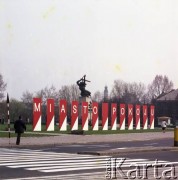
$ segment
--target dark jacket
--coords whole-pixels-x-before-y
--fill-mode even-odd
[[[15,133],[24,133],[25,129],[26,131],[26,126],[24,122],[23,121],[19,119],[20,120],[16,120],[14,124]]]

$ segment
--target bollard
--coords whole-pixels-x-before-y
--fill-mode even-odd
[[[178,146],[178,127],[177,125],[174,129],[174,146]]]

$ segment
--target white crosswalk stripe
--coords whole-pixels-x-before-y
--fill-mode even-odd
[[[108,165],[110,166],[110,170],[113,166],[111,160],[116,160],[108,156],[102,156],[82,155],[66,153],[49,152],[45,152],[40,150],[20,149],[11,149],[1,148],[0,159],[0,166],[5,166],[11,168],[22,168],[29,171],[37,171],[45,173],[45,177],[40,179],[46,179],[48,173],[63,172],[60,176],[50,176],[49,180],[50,179],[73,179],[74,175],[79,179],[106,179],[105,175],[109,172],[107,172]],[[127,172],[131,165],[135,165],[142,166],[146,164],[154,164],[155,161],[147,159],[138,159],[126,159],[122,165],[123,172]],[[171,163],[171,162],[159,160],[159,164],[164,165]],[[86,170],[95,170],[92,173],[86,174]],[[123,158],[117,158],[117,165],[119,162]],[[31,180],[29,176],[28,178],[22,178],[25,180]],[[153,178],[153,171],[149,169],[152,176]],[[175,166],[178,166],[178,162],[174,162]],[[75,171],[81,171],[78,175]],[[65,172],[70,172],[70,174],[66,173]],[[35,177],[32,178],[36,179]]]
[[[104,172],[95,172],[93,173],[88,173],[72,174],[59,175],[51,176],[41,176],[35,177],[21,178],[5,179],[8,180],[32,180],[36,179],[41,180],[75,180],[73,179],[82,180],[102,180],[106,179],[104,174],[102,173]]]

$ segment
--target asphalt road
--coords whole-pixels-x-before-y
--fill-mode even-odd
[[[78,144],[71,144],[67,145],[63,144],[64,145],[58,145],[54,147],[49,146],[49,147],[42,148],[43,151],[63,152],[71,153],[75,153],[83,151],[99,151],[106,150],[123,148],[140,147],[158,147],[165,146],[172,147],[174,142],[172,138],[165,138],[167,139],[162,139],[142,141],[134,141],[120,142],[102,143],[96,143]],[[35,148],[33,149],[37,149],[39,148]]]
[[[142,147],[152,146],[154,147],[169,146],[173,146],[173,139],[168,139],[164,140],[138,141],[133,142],[133,141],[114,143],[101,143],[83,144],[63,145],[59,145],[55,147],[35,148],[22,149],[10,148],[1,148],[0,159],[0,179],[7,179],[20,180],[20,178],[24,180],[27,179],[65,179],[86,179],[86,177],[89,179],[105,179],[106,172],[106,167],[111,158],[112,159],[120,161],[122,158],[126,159],[125,167],[127,171],[129,166],[133,163],[147,163],[154,164],[156,159],[161,163],[166,164],[170,163],[174,163],[177,168],[178,166],[178,151],[164,151],[131,153],[122,155],[112,156],[101,156],[83,155],[75,154],[79,151],[93,151],[115,149],[119,148]],[[154,179],[153,169],[150,169],[151,176],[150,174],[148,179]],[[175,168],[174,176],[178,176],[178,169]],[[116,172],[117,179],[121,179],[120,174]],[[160,173],[162,173],[163,169],[160,169]]]

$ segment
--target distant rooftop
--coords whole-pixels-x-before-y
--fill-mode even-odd
[[[157,98],[157,101],[169,101],[170,100],[171,101],[178,100],[178,89],[174,90],[173,90],[168,93],[165,94]]]

